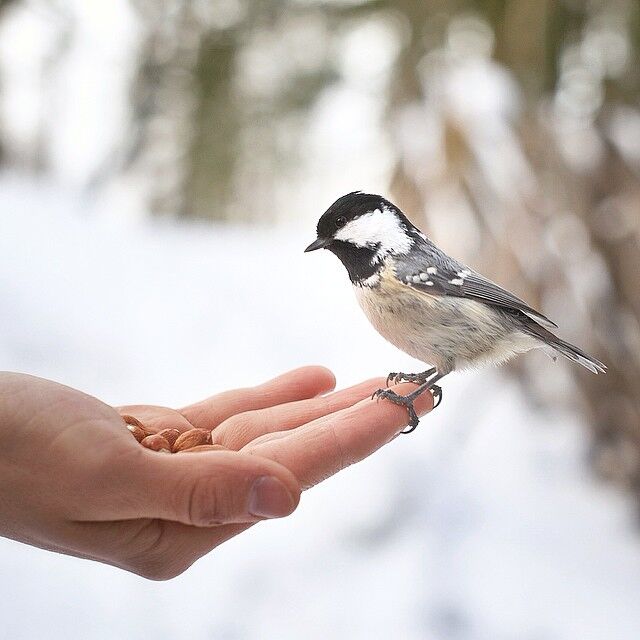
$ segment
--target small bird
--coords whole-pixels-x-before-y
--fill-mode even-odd
[[[386,383],[412,382],[418,385],[414,391],[403,396],[387,388],[376,391],[373,397],[385,398],[408,409],[410,426],[402,433],[409,433],[417,427],[419,420],[412,404],[425,391],[430,390],[438,406],[442,398],[442,390],[436,383],[452,371],[487,364],[500,364],[515,355],[536,348],[544,348],[554,360],[558,353],[596,373],[606,371],[606,366],[580,349],[559,338],[548,329],[558,326],[514,295],[465,265],[446,255],[423,233],[411,223],[399,208],[382,196],[356,191],[343,196],[334,202],[321,217],[317,225],[317,239],[306,248],[305,252],[328,249],[338,257],[346,268],[360,305],[372,325],[384,338],[409,355],[431,366],[425,371],[416,374],[390,373]]]

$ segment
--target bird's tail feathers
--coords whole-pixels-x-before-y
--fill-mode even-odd
[[[590,356],[580,349],[569,343],[558,338],[557,337],[555,342],[550,343],[553,348],[565,357],[581,365],[596,374],[606,372],[607,368],[602,362]]]
[[[581,365],[596,374],[606,372],[607,368],[603,363],[589,355],[579,348],[559,338],[554,334],[536,323],[532,322],[527,328],[529,333],[537,338],[563,356]]]

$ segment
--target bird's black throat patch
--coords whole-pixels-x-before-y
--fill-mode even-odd
[[[381,265],[375,260],[377,249],[376,247],[359,247],[351,243],[337,240],[334,240],[327,248],[337,256],[346,268],[351,282],[355,284],[359,283],[372,276],[379,270]]]

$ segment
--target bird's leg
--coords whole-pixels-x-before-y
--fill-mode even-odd
[[[400,372],[392,372],[387,376],[386,385],[388,387],[390,383],[395,384],[406,382],[414,383],[420,385],[425,383],[437,371],[435,367],[432,367],[420,373],[412,374],[408,374]]]
[[[373,394],[372,398],[382,398],[387,399],[396,404],[406,407],[409,414],[409,427],[401,432],[403,434],[411,433],[419,425],[419,419],[413,405],[416,399],[426,391],[431,391],[434,399],[434,408],[438,406],[442,399],[442,389],[435,383],[445,375],[436,371],[431,378],[421,384],[412,392],[406,395],[401,395],[389,389],[379,389]]]

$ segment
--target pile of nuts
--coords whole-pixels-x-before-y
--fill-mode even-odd
[[[211,431],[204,429],[194,428],[184,431],[173,428],[167,428],[156,432],[146,427],[135,417],[128,415],[121,415],[128,429],[136,440],[144,447],[160,453],[173,453],[196,452],[219,450],[226,450],[222,445],[212,444]]]

